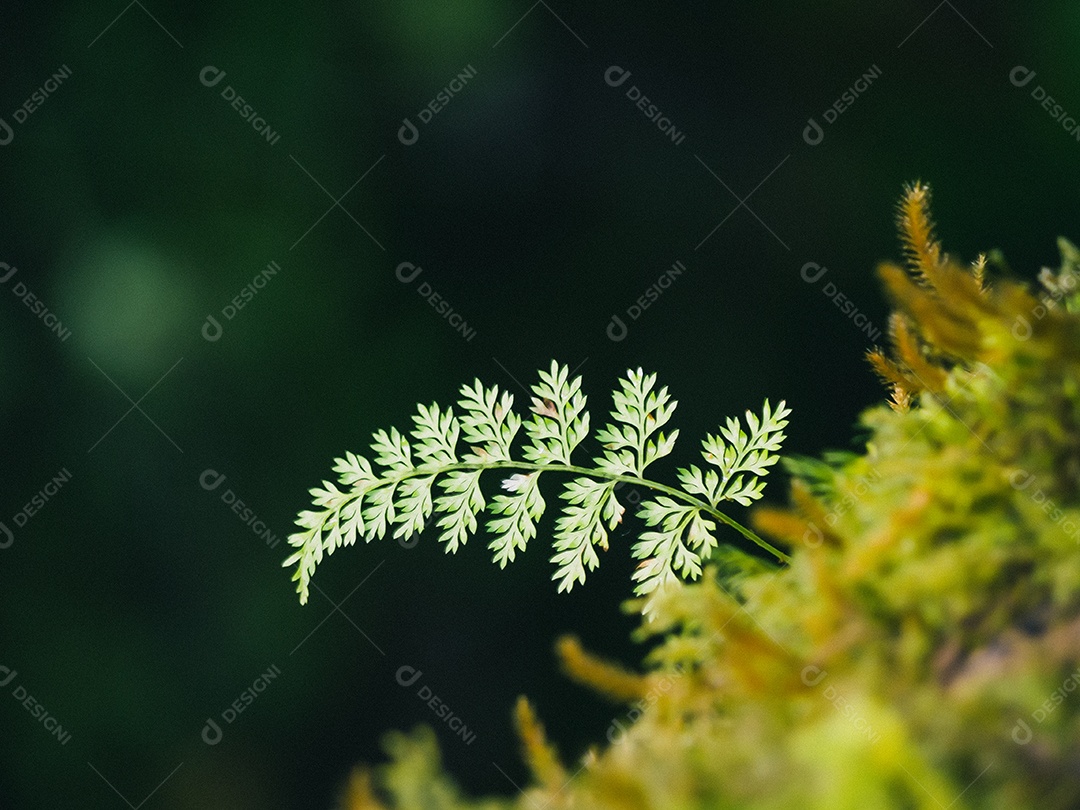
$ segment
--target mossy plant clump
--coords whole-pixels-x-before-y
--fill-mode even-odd
[[[425,729],[387,739],[391,764],[356,772],[345,794],[349,808],[793,808],[1041,808],[1080,808],[1080,348],[1080,252],[1062,239],[1060,270],[1043,270],[1037,295],[1015,280],[990,276],[983,258],[965,267],[943,253],[930,226],[928,188],[916,183],[899,204],[907,265],[884,264],[879,271],[897,310],[890,320],[891,351],[872,351],[870,362],[890,387],[890,400],[865,412],[860,420],[869,437],[864,453],[788,462],[794,477],[791,509],[758,509],[754,528],[786,545],[790,561],[772,565],[721,545],[697,582],[672,581],[653,595],[639,634],[659,640],[639,676],[596,660],[567,638],[557,647],[568,673],[622,702],[604,741],[575,764],[563,764],[524,699],[516,712],[525,757],[535,778],[523,794],[506,800],[467,801],[440,770],[433,734]]]

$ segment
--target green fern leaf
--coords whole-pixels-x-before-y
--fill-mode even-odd
[[[480,515],[485,512],[493,561],[505,568],[536,536],[547,505],[539,487],[542,474],[570,475],[561,495],[551,558],[559,592],[570,590],[600,564],[596,548],[608,549],[610,532],[622,521],[625,509],[615,494],[620,483],[664,493],[641,506],[638,515],[649,528],[633,546],[632,556],[643,561],[633,577],[638,595],[648,595],[674,581],[701,576],[702,561],[716,547],[715,526],[721,521],[786,562],[787,556],[716,508],[722,500],[746,504],[761,496],[764,476],[776,461],[789,411],[782,402],[774,412],[766,401],[761,417],[747,412],[745,432],[737,420],[728,419],[719,436],[705,437],[703,456],[717,469],[679,469],[680,490],[643,477],[648,466],[671,452],[679,431],[663,432],[677,406],[665,387],[657,389],[655,376],[631,369],[614,393],[611,421],[594,435],[604,450],[591,467],[575,466],[571,457],[589,434],[590,419],[579,376],[571,379],[568,368],[553,361],[533,388],[528,422],[513,411],[514,397],[496,386],[486,388],[478,381],[461,387],[457,409],[419,404],[408,436],[394,428],[373,433],[372,460],[350,452],[334,462],[339,481],[310,490],[315,509],[300,512],[296,522],[301,530],[288,538],[293,551],[283,564],[297,567],[293,576],[302,603],[307,601],[311,577],[324,557],[342,546],[391,536],[403,541],[423,532],[433,518],[446,552],[454,553],[479,529]],[[503,471],[502,491],[487,501],[480,482],[484,471]],[[514,442],[523,426],[527,437],[519,460],[514,457]]]

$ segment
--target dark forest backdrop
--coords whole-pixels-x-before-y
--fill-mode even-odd
[[[448,765],[471,791],[510,793],[523,778],[509,716],[516,695],[530,694],[562,752],[572,759],[602,737],[617,710],[561,678],[550,647],[558,633],[575,632],[589,648],[632,665],[641,657],[618,603],[630,593],[628,545],[615,543],[586,587],[556,596],[545,535],[505,572],[496,570],[480,537],[449,558],[429,534],[410,549],[391,541],[343,550],[321,566],[311,604],[301,608],[281,562],[294,515],[344,450],[363,451],[375,428],[406,425],[416,401],[449,402],[475,376],[520,392],[553,357],[581,370],[598,420],[617,376],[630,366],[657,371],[679,400],[683,443],[667,474],[723,416],[785,397],[794,410],[787,451],[808,454],[849,446],[857,413],[883,395],[862,358],[887,313],[872,268],[897,253],[893,206],[905,181],[929,180],[946,249],[967,259],[997,246],[1019,276],[1056,262],[1055,236],[1078,238],[1080,8],[1071,3],[899,2],[882,9],[860,3],[654,4],[523,2],[273,3],[7,2],[0,11],[0,184],[3,206],[0,282],[0,612],[0,807],[328,808],[353,763],[379,760],[383,733],[425,722],[437,728]],[[476,736],[467,745],[394,675],[402,665],[413,668]],[[766,496],[784,500],[784,479],[776,475]]]

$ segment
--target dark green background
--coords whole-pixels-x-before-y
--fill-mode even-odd
[[[411,550],[390,541],[341,551],[319,568],[316,592],[302,609],[280,564],[293,517],[344,450],[363,451],[375,428],[407,424],[416,401],[448,401],[474,376],[519,392],[553,357],[581,370],[599,422],[616,377],[630,365],[658,371],[679,400],[683,444],[659,475],[693,460],[697,439],[726,416],[784,397],[794,409],[787,450],[806,454],[848,445],[855,416],[882,395],[862,358],[870,341],[798,272],[811,260],[881,328],[888,313],[872,272],[877,260],[898,254],[892,207],[905,181],[930,180],[946,249],[966,259],[998,246],[1023,277],[1056,262],[1055,236],[1080,237],[1077,209],[1080,146],[1030,95],[1038,85],[1080,115],[1075,3],[902,2],[882,11],[863,3],[657,4],[538,2],[290,4],[35,3],[7,1],[0,12],[0,113],[16,135],[0,152],[3,224],[0,258],[19,271],[0,291],[0,412],[3,416],[0,518],[16,535],[0,556],[1,661],[18,679],[0,690],[0,807],[125,807],[168,808],[330,807],[351,765],[379,759],[383,732],[433,723],[450,767],[470,790],[510,794],[524,779],[509,718],[517,694],[530,694],[566,758],[575,760],[620,711],[561,678],[550,648],[559,632],[576,632],[590,648],[633,665],[640,658],[618,603],[630,593],[630,520],[586,587],[556,596],[547,559],[551,522],[523,559],[498,572],[480,536],[451,558],[427,535]],[[394,274],[410,260],[477,332],[468,343]],[[407,663],[477,734],[466,747],[393,674]],[[269,550],[198,476],[213,468],[283,541]],[[199,332],[272,259],[283,269],[212,343]],[[677,259],[688,271],[615,343],[604,332]],[[273,664],[282,675],[209,747],[199,732]],[[468,64],[477,74],[406,148],[395,133]],[[811,148],[801,132],[874,64],[883,73]],[[636,84],[687,136],[675,147],[624,95]],[[219,96],[231,84],[282,136],[271,147]],[[21,280],[72,330],[62,343],[11,292]],[[12,696],[21,683],[73,736],[61,746]],[[73,74],[23,125],[13,111],[64,64]],[[12,518],[62,468],[72,480],[22,528]],[[602,78],[611,64],[633,72],[617,90]],[[228,72],[216,89],[198,81],[207,64]],[[1017,64],[1038,72],[1022,90],[1008,81]],[[305,169],[337,199],[371,168],[336,209]],[[766,497],[784,500],[779,477]]]

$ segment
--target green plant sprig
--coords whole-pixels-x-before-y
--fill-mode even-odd
[[[714,520],[724,523],[786,563],[789,557],[719,509],[720,502],[731,501],[746,505],[761,497],[768,468],[776,463],[790,412],[782,401],[773,411],[766,399],[761,416],[746,412],[747,433],[736,419],[728,418],[719,435],[704,438],[702,455],[712,468],[704,472],[696,466],[677,470],[682,490],[645,478],[646,467],[672,451],[679,431],[661,432],[677,406],[665,387],[656,391],[656,376],[630,370],[613,395],[612,421],[594,435],[604,449],[591,468],[572,463],[572,453],[588,435],[590,419],[579,376],[571,380],[567,368],[554,362],[532,387],[531,419],[525,421],[513,411],[513,395],[494,386],[486,388],[478,381],[460,388],[459,416],[435,404],[418,406],[410,439],[396,429],[376,431],[373,438],[374,462],[350,452],[335,462],[342,490],[330,481],[310,490],[318,511],[301,511],[296,522],[303,530],[288,537],[295,550],[282,565],[295,566],[301,604],[307,602],[310,579],[323,556],[363,536],[365,543],[388,534],[405,541],[424,530],[433,514],[447,552],[454,553],[479,528],[478,515],[486,509],[494,561],[504,568],[534,537],[547,504],[539,490],[539,478],[547,472],[574,475],[564,486],[562,512],[556,523],[553,561],[559,592],[568,591],[600,563],[594,547],[608,548],[608,533],[620,523],[625,510],[614,493],[618,484],[630,484],[660,493],[656,499],[642,502],[637,513],[647,527],[631,550],[641,562],[633,576],[636,595],[645,596],[679,577],[698,578],[702,561],[717,545]],[[502,482],[504,492],[487,501],[480,488],[480,474],[492,470],[517,470]],[[528,439],[520,459],[513,458],[512,444],[523,426]],[[459,455],[461,440],[469,449]]]

